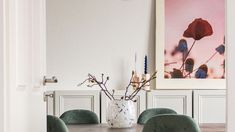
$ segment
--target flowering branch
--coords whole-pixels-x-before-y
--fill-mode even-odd
[[[129,88],[132,84],[134,82],[132,82],[134,74],[134,71],[132,71],[132,74],[129,84],[127,85],[124,97],[125,101],[127,96],[128,98],[127,93]]]
[[[148,80],[144,80],[139,83],[142,84],[138,86],[132,94],[130,94],[129,99],[131,99],[131,100],[137,95],[139,91],[143,89],[146,85],[147,84],[156,78],[156,73],[158,72],[154,72],[153,74]]]
[[[94,76],[90,74],[88,74],[88,78],[83,81],[82,83],[78,84],[78,86],[80,86],[87,82],[87,81],[91,83],[92,84],[88,84],[87,87],[92,87],[96,85],[97,85],[101,88],[101,92],[102,90],[110,100],[114,100],[115,99],[113,95],[114,94],[111,94],[108,90],[106,86],[106,84],[109,79],[109,77],[106,77],[106,79],[104,82],[104,74],[102,74],[102,81],[98,81],[95,76]]]
[[[143,79],[140,81],[139,82],[133,81],[134,71],[132,71],[132,75],[128,85],[127,86],[125,90],[125,95],[120,98],[126,100],[131,100],[135,102],[137,101],[135,100],[133,100],[139,92],[141,89],[142,91],[144,87],[148,85],[148,83],[152,81],[152,80],[156,78],[156,73],[158,72],[154,72],[154,74],[148,79],[147,80]],[[83,81],[82,83],[78,84],[78,86],[80,86],[86,83],[86,82],[91,83],[86,86],[89,87],[98,86],[102,89],[100,90],[103,91],[110,100],[117,100],[114,97],[115,90],[112,90],[112,95],[111,92],[107,89],[106,84],[109,79],[108,75],[105,80],[104,78],[104,74],[101,75],[101,81],[98,81],[95,76],[94,76],[90,74],[88,74],[88,78]],[[134,86],[132,85],[135,84],[138,83],[138,87],[129,95],[127,95],[128,91],[130,86]]]

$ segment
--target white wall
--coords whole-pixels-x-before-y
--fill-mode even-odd
[[[233,0],[227,0],[227,39],[227,72],[228,76],[227,81],[227,90],[228,88],[227,95],[227,121],[228,125],[227,128],[227,132],[234,132],[235,130],[235,104],[234,106],[235,100],[235,78],[234,79],[235,72],[235,61],[234,57],[235,45],[235,36],[234,38],[235,30],[235,16],[234,11],[235,13],[234,5],[235,7],[235,1]]]
[[[113,88],[120,89],[126,86],[131,75],[131,72],[134,68],[134,60],[135,52],[137,52],[137,72],[143,72],[144,55],[148,54],[150,64],[149,68],[152,73],[155,68],[154,64],[155,48],[155,44],[154,40],[155,36],[155,22],[154,18],[155,12],[155,0],[47,0],[47,75],[54,75],[58,77],[59,82],[56,86],[56,89],[65,89],[76,88],[76,85],[85,79],[88,73],[92,73],[98,76],[102,73],[109,75],[111,78],[109,88]]]
[[[4,83],[3,83],[4,81],[3,78],[4,80],[3,75],[4,77],[3,71],[4,73],[3,68],[3,43],[4,45],[3,40],[3,8],[4,10],[3,5],[3,0],[0,0],[0,131],[2,132],[4,131],[3,127],[4,125],[3,120],[4,122],[4,106],[3,108],[4,104]]]

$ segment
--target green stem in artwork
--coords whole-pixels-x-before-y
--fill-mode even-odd
[[[185,58],[180,68],[181,69],[182,69],[184,65],[186,60],[192,49],[195,44],[196,40],[195,39],[192,45],[187,53]]]
[[[205,64],[209,62],[218,52],[215,52],[205,63]]]

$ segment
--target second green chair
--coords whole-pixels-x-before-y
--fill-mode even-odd
[[[47,115],[47,132],[69,132],[67,127],[63,121],[57,117],[51,115]]]
[[[97,115],[93,112],[92,111],[79,109],[80,110],[72,110],[64,112],[60,117],[60,119],[62,119],[65,123],[65,124],[69,125],[74,124],[98,124],[99,122]]]
[[[144,124],[152,117],[157,115],[166,114],[176,114],[178,113],[173,110],[168,108],[151,108],[153,109],[148,109],[142,112],[139,117],[138,120],[138,122],[136,123],[140,124]]]
[[[188,116],[184,115],[175,115],[171,114],[173,115],[161,115],[155,116],[148,120],[146,124],[144,125],[143,132],[200,132],[200,130],[198,126],[192,118]]]

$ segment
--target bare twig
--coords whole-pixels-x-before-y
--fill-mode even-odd
[[[115,100],[114,96],[109,92],[105,84],[104,84],[102,81],[101,86],[102,84],[105,90],[111,97],[112,98],[114,99],[112,100]]]
[[[91,76],[94,80],[99,86],[102,90],[103,88],[104,93],[112,100],[113,99],[114,100],[115,99],[112,95],[108,90],[106,86],[103,81],[101,82],[97,81],[97,79],[93,76],[91,74]]]
[[[104,83],[104,74],[102,74],[101,79],[101,81],[98,81],[95,76],[94,76],[90,74],[88,74],[88,78],[83,81],[83,82],[78,85],[79,86],[80,86],[87,82],[88,81],[92,84],[87,85],[88,87],[92,87],[96,85],[97,85],[101,88],[101,92],[102,90],[110,100],[114,100],[114,96],[109,92],[106,86],[106,84],[109,79],[108,76],[105,81]]]
[[[130,87],[133,82],[132,82],[134,74],[134,71],[132,71],[132,74],[129,84],[127,85],[124,97],[125,101],[127,96],[127,95],[129,87]]]
[[[142,91],[142,88],[146,86],[147,83],[156,78],[156,77],[152,78],[150,79],[152,80],[148,80],[142,84],[139,88],[136,88],[138,89],[134,92],[133,93],[132,97],[130,97],[131,100],[138,94],[141,89]]]
[[[88,81],[89,81],[89,78],[86,79],[81,83],[77,85],[79,87]]]
[[[146,84],[150,82],[151,81],[156,78],[156,73],[158,72],[156,72],[147,80],[142,80],[137,82],[135,81],[131,81],[133,80],[134,72],[132,72],[132,75],[130,80],[129,83],[126,88],[125,95],[120,98],[126,100],[132,100],[130,101],[136,102],[136,100],[134,100],[135,97],[142,88],[146,86]],[[111,93],[107,88],[106,84],[109,79],[109,77],[106,77],[106,79],[104,79],[104,74],[102,74],[101,79],[101,81],[98,81],[95,76],[91,75],[93,74],[88,74],[88,78],[83,81],[82,83],[78,84],[78,86],[80,86],[87,82],[92,83],[87,85],[88,87],[92,87],[97,85],[98,86],[102,89],[100,90],[103,91],[110,100],[117,100],[114,97],[115,90],[111,90],[113,91]],[[138,85],[137,89],[128,96],[127,96],[129,88],[133,83],[138,83]]]
[[[112,93],[113,98],[114,96],[115,90],[113,88]]]
[[[156,78],[156,73],[158,72],[154,72],[152,76],[147,80],[144,80],[138,88],[136,88],[136,89],[129,97],[130,100],[132,100],[139,92],[142,88],[146,86],[147,83]]]
[[[88,84],[87,87],[92,87],[96,85],[99,85],[95,83],[91,84]]]
[[[106,86],[106,84],[109,79],[109,77],[106,77],[106,79],[104,83]]]
[[[102,74],[101,79],[102,77],[102,83],[104,80],[104,74]]]

